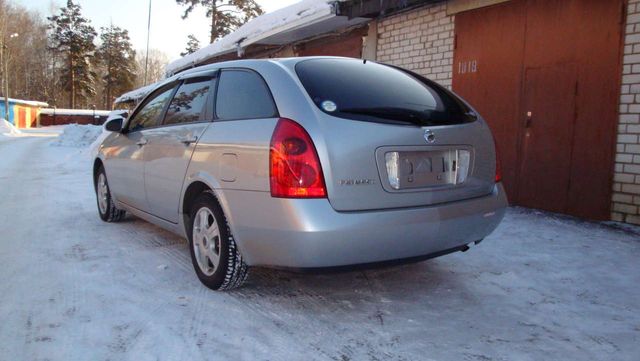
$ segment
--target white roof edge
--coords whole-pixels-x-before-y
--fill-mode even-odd
[[[291,23],[289,27],[283,28],[273,29],[269,31],[265,32],[260,36],[252,39],[247,39],[241,42],[240,45],[241,47],[245,47],[259,42],[272,36],[284,32],[294,30],[302,26],[308,25],[312,25],[316,23],[327,19],[336,16],[335,14],[325,14],[324,16],[320,16],[316,18],[311,19],[311,21],[303,21],[304,19]]]
[[[135,101],[143,97],[153,89],[158,83],[162,82],[162,80],[159,82],[153,83],[130,91],[123,94],[116,98],[114,102],[119,103],[130,101]]]
[[[213,43],[206,46],[191,54],[176,60],[169,64],[165,68],[167,75],[172,75],[212,58],[234,51],[239,47],[245,47],[258,42],[272,35],[292,30],[305,25],[309,25],[336,16],[336,8],[334,4],[342,0],[304,0],[273,12],[265,14],[253,19],[229,34]]]
[[[23,100],[22,99],[8,98],[8,101],[11,102],[21,104],[29,105],[39,107],[48,107],[49,105],[48,103],[39,101]],[[0,97],[0,102],[4,102],[5,98],[6,97]]]
[[[81,109],[71,109],[49,108],[45,108],[41,110],[41,114],[54,115],[95,115],[106,116],[111,112],[108,110],[103,110]]]

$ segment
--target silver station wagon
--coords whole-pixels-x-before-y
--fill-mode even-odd
[[[415,261],[466,249],[491,233],[503,218],[507,203],[491,131],[483,119],[459,97],[430,80],[403,69],[370,61],[332,57],[229,61],[195,68],[166,79],[140,103],[127,119],[115,117],[105,125],[111,132],[101,144],[93,169],[99,216],[106,222],[120,221],[127,212],[187,238],[195,271],[202,283],[213,289],[229,289],[243,284],[250,266],[307,269]]]

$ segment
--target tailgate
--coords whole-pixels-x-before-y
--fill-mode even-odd
[[[424,206],[473,198],[489,194],[494,186],[495,168],[495,156],[492,136],[486,124],[481,120],[465,124],[431,127],[405,126],[339,119],[323,114],[321,120],[327,128],[325,141],[329,164],[323,164],[330,202],[333,208],[339,211],[369,210]],[[434,142],[430,143],[425,139],[430,133]]]

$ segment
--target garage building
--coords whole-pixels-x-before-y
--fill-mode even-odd
[[[417,0],[359,0],[332,2],[307,0],[298,4],[257,18],[221,40],[169,65],[167,69],[170,74],[198,65],[234,59],[316,55],[335,55],[369,59],[401,66],[417,72],[450,88],[468,100],[487,120],[494,132],[502,161],[505,186],[512,204],[542,209],[597,220],[612,220],[640,224],[640,7],[639,0],[461,0],[439,1]]]
[[[38,124],[39,115],[43,107],[48,107],[48,104],[44,102],[9,98],[7,102],[9,106],[7,112],[5,98],[0,96],[0,118],[8,121],[18,128],[27,128],[36,127]]]

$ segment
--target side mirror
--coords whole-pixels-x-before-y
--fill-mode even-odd
[[[109,120],[108,120],[106,124],[105,123],[105,128],[107,131],[116,132],[121,132],[123,127],[124,119],[121,117],[115,117]]]

